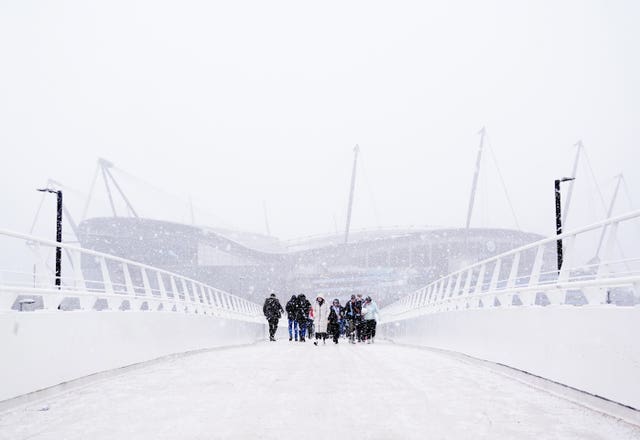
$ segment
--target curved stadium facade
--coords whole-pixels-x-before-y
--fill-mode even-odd
[[[254,301],[260,301],[271,291],[276,291],[282,300],[294,293],[304,293],[309,296],[321,293],[328,297],[346,298],[354,292],[375,297],[383,304],[468,264],[541,239],[541,235],[508,229],[456,228],[397,229],[356,232],[351,233],[349,244],[344,244],[342,235],[329,236],[285,242],[265,235],[202,227],[142,218],[102,217],[84,220],[79,226],[79,239],[83,247],[119,256],[181,274]],[[90,273],[87,278],[94,279],[99,270],[95,262],[83,261],[83,270]],[[523,269],[532,263],[532,256],[520,262]],[[545,261],[545,265],[552,267],[554,261]]]

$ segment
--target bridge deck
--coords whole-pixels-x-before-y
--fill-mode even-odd
[[[260,343],[254,346],[215,350],[169,359],[120,374],[0,413],[0,439],[101,439],[136,438],[165,439],[270,438],[322,439],[343,437],[373,439],[457,439],[480,438],[503,439],[623,439],[640,438],[638,428],[508,378],[489,369],[437,352],[396,346],[386,343],[352,346],[343,342],[319,347],[280,340],[274,343]]]

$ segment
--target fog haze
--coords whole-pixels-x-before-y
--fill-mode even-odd
[[[500,167],[521,229],[547,235],[553,232],[553,179],[570,174],[577,140],[583,141],[607,202],[614,188],[614,174],[624,173],[632,199],[640,197],[637,167],[640,111],[639,4],[631,1],[499,2],[284,2],[201,2],[113,1],[108,3],[7,1],[0,3],[0,119],[2,228],[28,232],[41,196],[34,190],[51,177],[87,194],[98,157],[105,157],[132,175],[196,204],[196,222],[265,233],[263,205],[265,201],[272,235],[287,238],[344,230],[354,144],[360,144],[361,152],[352,225],[357,228],[409,225],[464,226],[481,126],[489,132],[472,226],[516,227],[490,152]],[[120,177],[140,215],[188,221],[189,205],[145,191],[133,178]],[[576,183],[575,209],[569,225],[580,226],[604,217],[602,204],[583,160]],[[108,215],[108,205],[97,194],[89,215]],[[76,216],[81,217],[82,198],[69,193],[66,199]],[[628,211],[631,203],[621,194],[616,212]],[[42,208],[53,215],[53,197]],[[105,191],[99,181],[95,192]]]

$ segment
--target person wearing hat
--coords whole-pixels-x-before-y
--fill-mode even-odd
[[[325,344],[326,343],[327,331],[329,312],[329,307],[323,296],[320,294],[318,294],[316,300],[313,305],[312,310],[315,329],[315,338],[314,345],[318,346],[318,342],[321,338]]]
[[[265,301],[263,308],[263,312],[269,324],[269,329],[270,341],[275,341],[275,335],[280,317],[284,310],[281,305],[279,301],[276,297],[275,293],[271,293],[269,297]]]

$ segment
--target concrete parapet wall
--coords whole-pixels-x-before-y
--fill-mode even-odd
[[[264,338],[266,325],[262,324],[205,315],[164,312],[82,311],[72,312],[48,311],[26,312],[0,312],[0,401],[15,397],[99,372],[147,361],[168,355],[202,349],[252,343]]]
[[[640,307],[592,306],[575,307],[569,306],[525,307],[521,306],[434,313],[380,325],[380,334],[386,338],[399,343],[443,349],[463,353],[473,357],[507,365],[640,410]]]

